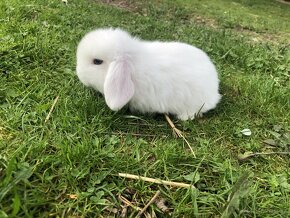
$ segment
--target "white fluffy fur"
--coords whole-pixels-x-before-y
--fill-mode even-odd
[[[194,119],[194,117],[216,107],[221,97],[219,93],[219,80],[215,67],[205,52],[197,48],[187,44],[178,42],[161,42],[157,41],[149,42],[134,38],[124,31],[119,29],[98,29],[85,35],[78,46],[77,53],[77,74],[82,83],[95,89],[104,94],[108,106],[113,110],[118,110],[128,103],[130,109],[139,111],[143,113],[149,112],[158,113],[168,113],[176,115],[180,120]],[[104,60],[101,65],[93,65],[93,58]]]

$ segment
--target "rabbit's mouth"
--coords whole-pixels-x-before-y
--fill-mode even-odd
[[[84,78],[83,74],[79,74],[77,71],[77,75],[82,84],[83,84],[88,87],[91,86],[89,82],[86,78]]]

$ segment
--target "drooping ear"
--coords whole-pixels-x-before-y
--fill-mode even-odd
[[[107,104],[112,110],[116,111],[120,109],[130,101],[134,94],[134,85],[131,76],[133,72],[133,66],[131,62],[128,57],[120,57],[113,61],[110,65],[105,79],[104,86],[104,91],[105,99]]]

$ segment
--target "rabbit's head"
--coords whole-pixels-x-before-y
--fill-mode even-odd
[[[128,103],[134,94],[134,85],[132,79],[134,68],[131,58],[131,54],[137,40],[133,39],[129,34],[119,29],[99,29],[86,34],[80,42],[77,49],[77,74],[80,80],[84,85],[92,87],[100,92],[104,94],[107,105],[113,110],[118,110]]]

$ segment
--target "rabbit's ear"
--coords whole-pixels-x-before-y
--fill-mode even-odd
[[[110,64],[107,75],[105,79],[104,86],[104,91],[105,99],[107,104],[111,109],[115,111],[120,109],[129,102],[132,97],[134,93],[134,85],[131,76],[133,72],[133,66],[131,62],[128,57],[119,57],[114,61]]]

